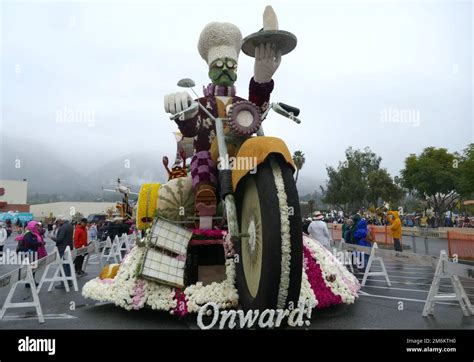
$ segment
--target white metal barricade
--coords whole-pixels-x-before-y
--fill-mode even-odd
[[[445,250],[441,251],[441,252],[434,276],[423,311],[423,316],[433,315],[436,302],[454,301],[458,301],[464,316],[474,315],[474,311],[469,299],[460,281],[459,276],[457,273],[460,265],[450,262]],[[439,293],[439,289],[442,279],[448,279],[451,283],[455,293]],[[471,269],[467,266],[460,266],[464,269]]]
[[[447,254],[444,250],[440,252],[440,257],[436,257],[428,255],[422,255],[405,252],[400,252],[377,248],[375,242],[373,248],[350,244],[341,244],[342,250],[355,250],[371,254],[368,265],[361,284],[364,286],[368,276],[377,275],[382,275],[386,277],[387,283],[389,283],[388,275],[384,266],[382,268],[383,272],[374,272],[380,274],[373,274],[370,270],[372,264],[370,258],[373,260],[377,257],[383,264],[382,256],[389,259],[399,261],[412,262],[418,265],[434,267],[436,268],[433,280],[425,304],[422,315],[427,316],[434,313],[435,302],[458,301],[461,309],[465,316],[474,315],[474,309],[460,281],[460,277],[474,279],[474,266],[457,263],[450,261]],[[450,280],[455,293],[439,293],[440,282],[444,279]]]
[[[123,233],[119,239],[119,247],[120,257],[122,261],[122,252],[126,252],[125,253],[124,255],[129,252],[131,248],[130,246],[129,239],[129,235]]]
[[[55,252],[31,264],[30,263],[0,277],[0,288],[12,285],[10,290],[0,312],[0,320],[3,319],[7,310],[19,308],[34,307],[38,317],[39,323],[44,323],[44,318],[38,294],[39,290],[37,289],[33,274],[33,272],[37,272],[44,268],[49,266],[59,260],[59,255],[55,249]],[[25,285],[29,285],[33,300],[32,302],[12,302],[14,294],[18,285]]]
[[[371,249],[370,255],[361,284],[363,286],[365,286],[368,277],[371,276],[384,276],[386,280],[388,286],[392,286],[388,276],[383,259],[380,257],[375,255],[378,249],[378,247],[377,243],[374,243]],[[381,272],[377,271],[376,272],[372,271],[371,272],[372,264],[375,262],[379,262],[380,265],[382,270]]]
[[[77,254],[70,251],[70,246],[67,246],[64,253],[63,257],[58,259],[57,261],[47,266],[38,287],[38,293],[44,284],[49,282],[50,284],[48,290],[49,293],[53,287],[55,282],[62,282],[67,292],[70,292],[69,285],[70,280],[73,284],[74,291],[78,292],[78,285],[74,266],[73,261],[73,257]],[[66,276],[64,269],[64,265],[69,265],[70,272],[70,276]],[[55,268],[54,272],[53,277],[48,277],[48,274],[51,267]],[[56,246],[54,251],[59,253]]]
[[[118,235],[117,237],[116,235],[112,243],[110,237],[107,237],[106,242],[101,254],[101,259],[105,259],[106,263],[108,263],[110,258],[113,258],[114,262],[117,263],[121,261],[121,257],[119,247]]]

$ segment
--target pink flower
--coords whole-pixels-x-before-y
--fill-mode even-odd
[[[318,302],[316,308],[320,309],[328,307],[332,305],[342,304],[342,299],[340,295],[335,295],[329,287],[325,283],[320,265],[317,262],[312,256],[310,250],[304,245],[304,254],[305,270],[307,274],[309,282]]]
[[[144,306],[145,298],[145,292],[144,294],[145,288],[145,282],[142,280],[137,280],[134,286],[133,291],[132,305],[133,309],[137,310],[142,308]]]

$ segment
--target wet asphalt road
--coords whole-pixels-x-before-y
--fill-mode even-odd
[[[435,316],[423,318],[421,314],[433,275],[434,269],[411,264],[386,261],[387,271],[392,282],[392,287],[387,287],[383,277],[370,277],[360,296],[354,305],[344,305],[313,311],[310,325],[305,329],[474,329],[474,317],[464,317],[458,305],[453,302],[436,305]],[[8,311],[4,320],[0,322],[0,329],[198,329],[195,315],[181,319],[166,313],[144,309],[137,311],[127,311],[110,303],[99,303],[83,298],[80,292],[85,282],[97,276],[100,268],[98,264],[92,264],[87,267],[88,276],[78,279],[79,292],[59,290],[53,289],[50,293],[45,286],[39,295],[46,321],[42,325],[36,320],[34,308],[25,308]],[[23,286],[18,286],[14,301],[31,301],[31,292]],[[474,280],[461,280],[471,302],[474,302]],[[445,240],[430,240],[431,254],[436,255],[444,246]],[[0,288],[0,301],[2,305],[8,293],[9,288]],[[0,275],[7,273],[15,267],[1,265]],[[5,248],[15,249],[16,242],[10,237]],[[442,291],[451,292],[452,288],[444,281]],[[52,250],[54,245],[50,240],[47,250]],[[356,274],[361,280],[363,274]],[[37,282],[41,278],[37,275]],[[418,253],[424,250],[419,248]]]

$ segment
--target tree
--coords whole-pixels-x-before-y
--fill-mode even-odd
[[[458,153],[449,153],[447,149],[443,148],[428,147],[418,156],[411,154],[405,161],[405,168],[401,171],[402,179],[402,185],[410,191],[415,191],[419,197],[426,201],[429,207],[432,207],[435,212],[438,216],[442,216],[447,210],[452,210],[458,202],[462,194],[466,193],[470,189],[469,182],[460,175],[464,174],[466,177],[471,171],[465,169],[469,165],[467,154],[465,155],[467,159],[463,159]]]
[[[296,173],[295,182],[297,182],[299,174],[299,172],[302,168],[305,162],[304,152],[303,154],[303,152],[298,150],[299,151],[295,151],[293,155],[293,161],[297,169]]]
[[[326,188],[321,187],[324,196],[322,201],[342,211],[347,215],[357,212],[362,208],[368,208],[370,204],[375,205],[380,197],[385,201],[396,202],[402,197],[403,193],[399,186],[394,181],[386,170],[380,168],[381,158],[368,148],[361,150],[355,150],[348,148],[345,153],[347,159],[343,162],[340,162],[337,169],[329,166],[326,168],[329,180],[327,181]]]
[[[313,212],[315,201],[314,199],[310,199],[308,202],[309,209],[309,213],[312,214]]]
[[[388,172],[384,169],[379,169],[370,171],[367,176],[368,187],[367,200],[371,205],[376,205],[379,199],[381,199],[387,202],[394,203],[398,202],[403,196],[403,191],[392,179]]]
[[[462,156],[460,158],[458,166],[459,170],[459,177],[457,181],[457,187],[459,192],[462,197],[472,197],[474,192],[474,143],[471,143],[463,152]]]

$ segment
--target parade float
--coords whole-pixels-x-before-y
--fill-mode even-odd
[[[263,17],[263,29],[243,39],[239,29],[230,23],[210,23],[202,30],[198,47],[200,55],[208,63],[211,82],[200,98],[194,91],[194,82],[188,78],[179,81],[178,86],[192,90],[197,100],[184,91],[165,96],[165,110],[180,129],[176,161],[170,170],[168,158],[162,159],[170,179],[164,184],[145,184],[140,188],[136,213],[136,223],[143,236],[119,264],[106,266],[98,277],[85,284],[82,292],[85,297],[104,302],[111,302],[130,311],[147,307],[183,316],[188,313],[196,313],[209,302],[223,310],[237,309],[245,311],[286,310],[301,305],[319,309],[333,305],[354,303],[360,286],[357,280],[334,255],[315,240],[303,235],[298,193],[293,175],[295,168],[290,152],[282,139],[265,136],[261,125],[271,110],[298,123],[299,109],[280,103],[270,103],[269,98],[274,85],[272,77],[280,64],[281,57],[294,49],[298,40],[293,34],[278,29],[278,22],[272,7],[266,7]],[[239,51],[255,58],[254,77],[250,80],[249,101],[236,96],[234,85]],[[188,167],[185,162],[189,156],[191,161]]]

